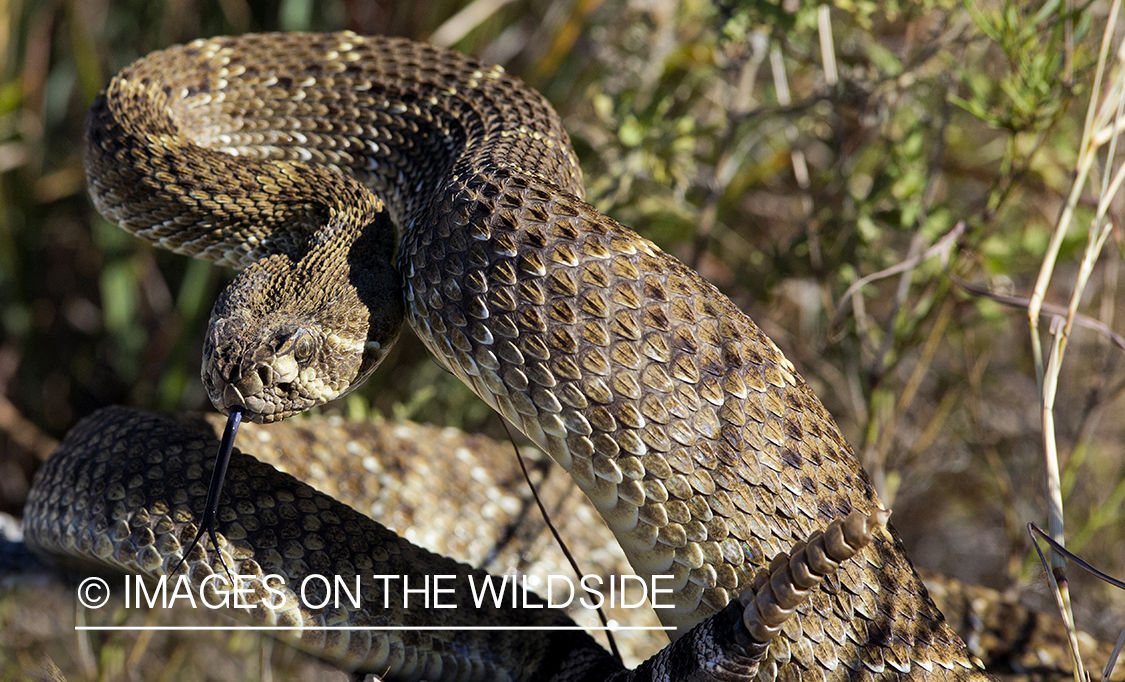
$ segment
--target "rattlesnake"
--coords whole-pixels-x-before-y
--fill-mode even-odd
[[[495,67],[420,43],[343,34],[268,34],[215,39],[155,53],[122,71],[91,109],[86,160],[91,193],[101,213],[158,246],[245,269],[217,302],[205,345],[204,383],[218,409],[243,408],[254,421],[272,421],[334,398],[362,382],[395,340],[402,314],[439,361],[568,470],[614,531],[639,576],[674,575],[674,607],[660,616],[683,631],[730,604],[771,559],[841,516],[880,509],[875,493],[833,420],[781,352],[739,309],[693,271],[585,203],[578,164],[557,116],[541,96]],[[827,579],[772,644],[759,675],[769,679],[983,676],[931,602],[892,530],[876,531],[873,544]],[[400,279],[389,266],[394,251]]]

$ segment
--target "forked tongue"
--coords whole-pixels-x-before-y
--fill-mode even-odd
[[[233,587],[235,584],[234,579],[219,550],[215,529],[219,500],[233,449],[233,444],[243,416],[243,407],[235,406],[230,409],[213,470],[203,513],[199,521],[199,528],[197,534],[188,546],[171,572],[173,576],[183,564],[186,558],[199,542],[206,532]]]

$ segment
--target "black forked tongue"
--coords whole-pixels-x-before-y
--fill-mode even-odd
[[[215,528],[219,500],[233,449],[234,440],[242,419],[244,407],[238,406],[231,406],[215,462],[203,513],[199,520],[199,528],[196,535],[170,573],[175,575],[193,549],[197,546],[205,533],[208,535],[231,584],[232,588],[237,586],[231,572],[222,556],[217,539]]]

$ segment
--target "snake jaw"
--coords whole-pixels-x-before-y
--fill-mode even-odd
[[[388,353],[391,343],[354,342],[331,333],[321,338],[321,334],[305,331],[306,335],[318,337],[316,350],[308,360],[303,362],[295,357],[292,342],[283,345],[279,351],[268,352],[276,343],[262,342],[243,349],[238,348],[241,334],[231,334],[221,320],[213,323],[205,346],[202,379],[213,405],[221,412],[226,413],[235,406],[244,407],[246,420],[261,423],[279,421],[311,408],[334,400],[360,385]]]
[[[270,387],[276,387],[287,393],[286,386],[298,378],[298,362],[290,355],[277,355],[255,364],[249,371],[244,371],[237,379],[228,378],[215,384],[222,385],[222,404],[216,403],[216,407],[225,412],[236,406],[240,406],[253,413],[260,414],[269,411],[269,402],[263,398],[263,392]]]

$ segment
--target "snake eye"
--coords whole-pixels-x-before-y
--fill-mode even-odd
[[[298,361],[303,362],[307,360],[312,356],[314,348],[314,342],[312,336],[306,332],[301,332],[295,343],[294,350],[294,356]]]

